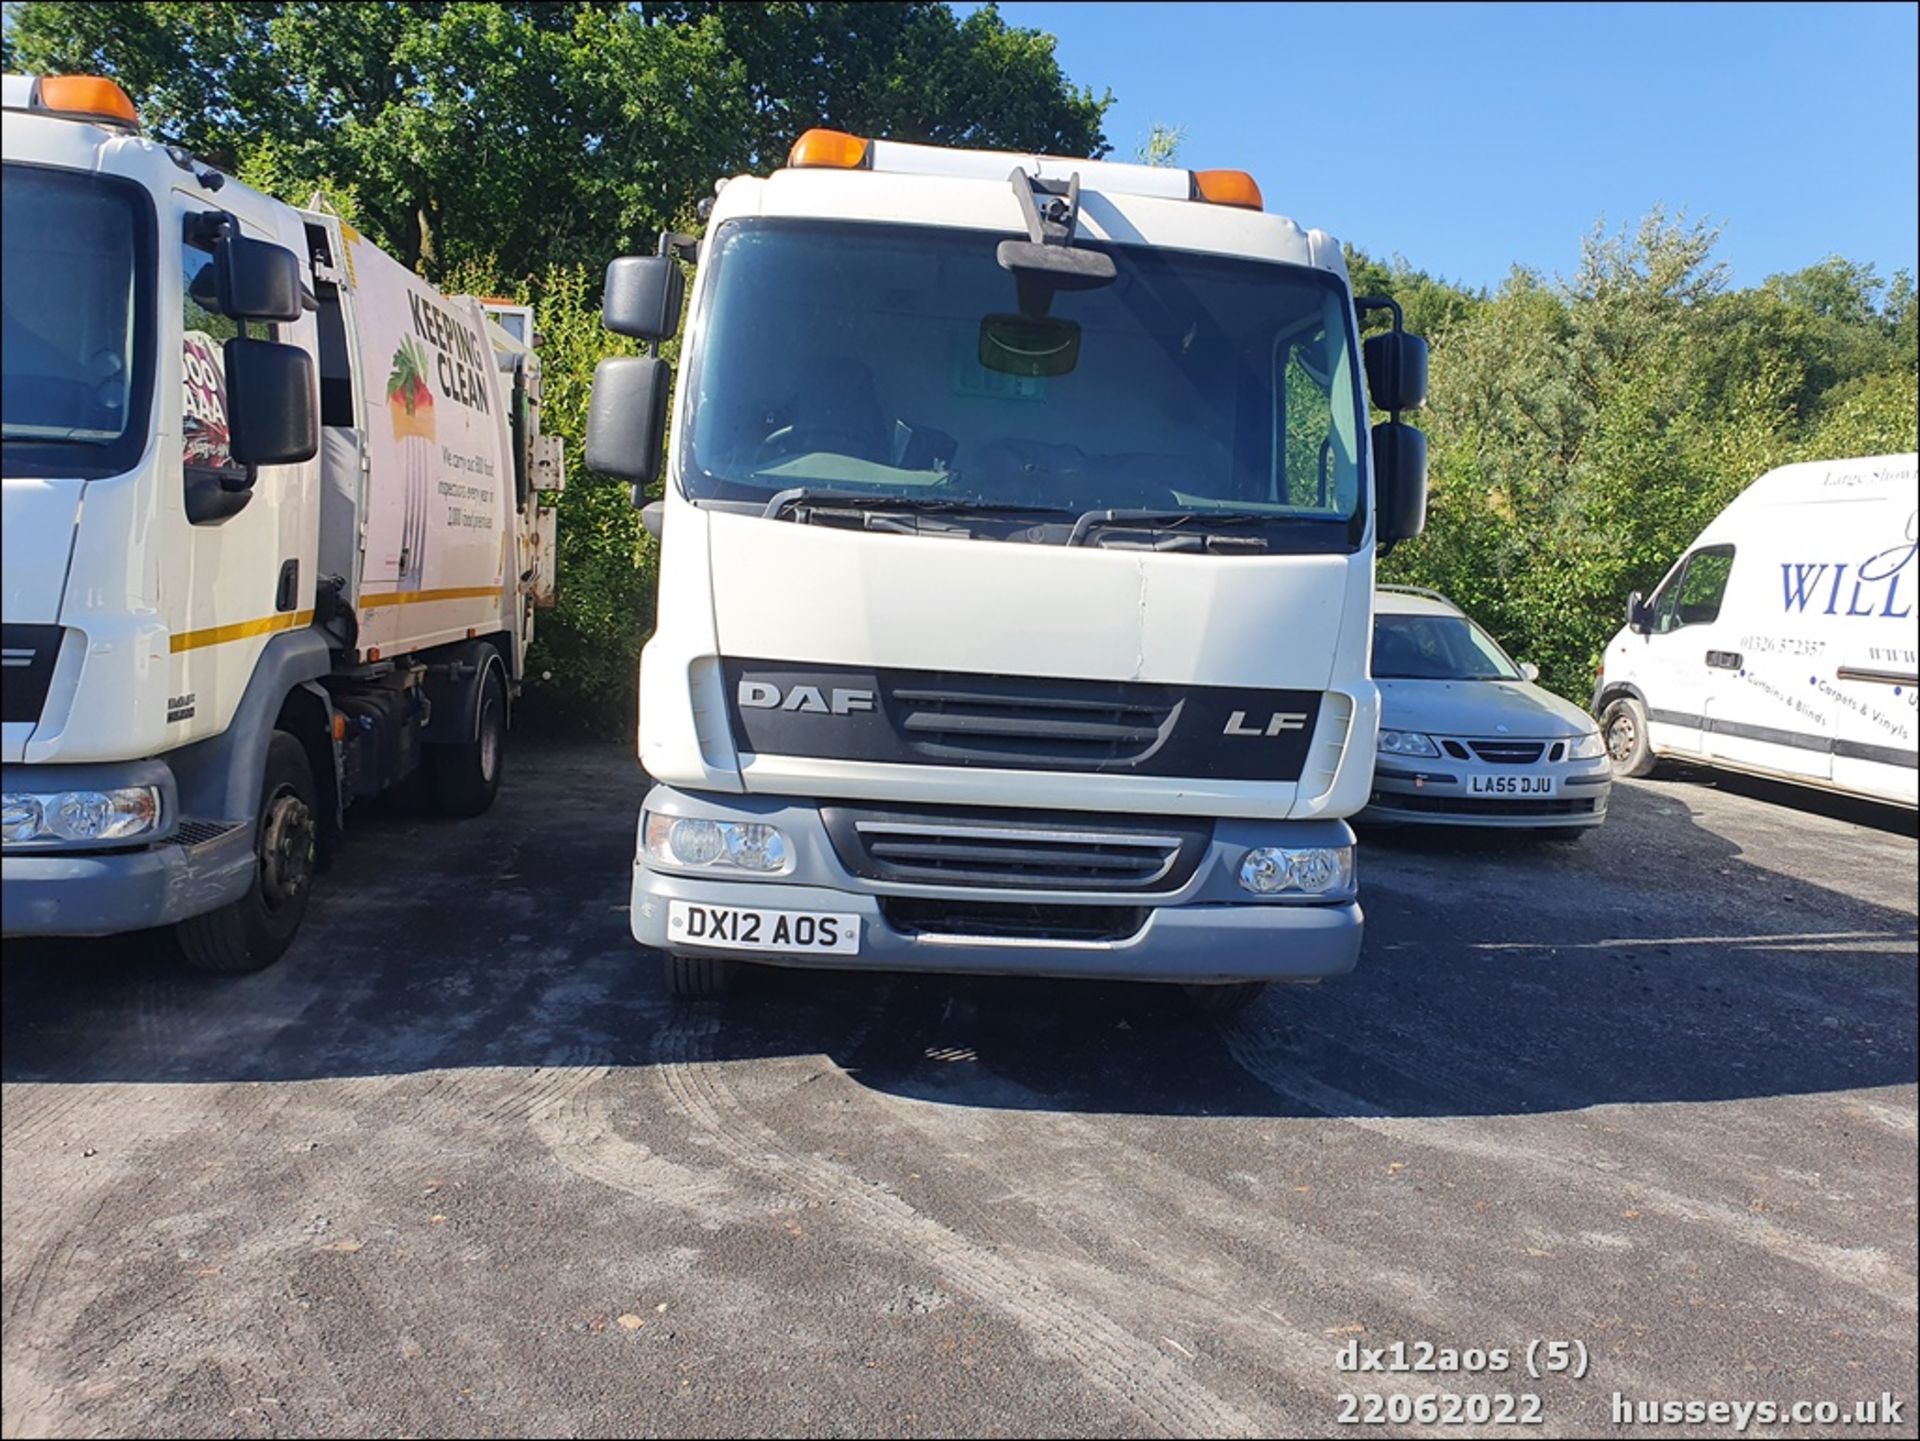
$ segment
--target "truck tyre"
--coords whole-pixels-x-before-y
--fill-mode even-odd
[[[1221,984],[1191,984],[1183,987],[1195,1009],[1207,1016],[1223,1019],[1238,1015],[1257,1000],[1265,991],[1266,983],[1258,981],[1244,981]]]
[[[499,790],[506,740],[507,698],[504,682],[497,666],[488,666],[480,687],[477,739],[469,743],[426,747],[426,759],[435,799],[440,811],[454,817],[473,817],[489,810]]]
[[[282,956],[300,925],[308,905],[315,868],[319,819],[315,786],[306,750],[294,736],[277,730],[270,740],[255,835],[255,871],[248,891],[237,900],[212,912],[184,920],[175,927],[177,943],[188,964],[196,970],[219,974],[241,974],[261,970]]]
[[[663,973],[669,995],[678,1000],[717,1000],[733,991],[738,978],[739,964],[733,960],[702,956],[678,956],[669,954],[663,957]]]
[[[1658,763],[1649,742],[1647,713],[1644,706],[1631,696],[1621,696],[1607,705],[1601,716],[1601,734],[1615,775],[1638,778],[1650,775]]]

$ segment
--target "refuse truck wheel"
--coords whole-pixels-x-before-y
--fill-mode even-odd
[[[242,974],[263,969],[285,953],[307,910],[316,864],[319,820],[315,785],[306,752],[295,736],[277,730],[270,741],[255,836],[255,871],[248,891],[233,903],[176,924],[175,937],[181,953],[193,969],[216,974]]]

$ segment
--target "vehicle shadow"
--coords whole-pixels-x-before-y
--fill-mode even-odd
[[[1916,833],[1916,812],[1910,808],[1747,774],[1681,762],[1663,761],[1649,782],[1654,785],[1683,784],[1709,788],[1807,814],[1817,815],[1893,834],[1911,836]]]
[[[1522,1114],[1626,1102],[1709,1101],[1911,1084],[1915,1073],[1914,916],[1764,868],[1654,789],[1620,787],[1609,824],[1574,847],[1444,834],[1363,841],[1361,869],[1368,933],[1360,970],[1317,986],[1277,988],[1237,1019],[1209,1021],[1171,986],[765,970],[701,1027],[703,1060],[823,1054],[864,1086],[933,1104],[1205,1116]],[[680,1050],[688,1014],[665,997],[656,961],[628,936],[626,887],[641,780],[629,756],[575,746],[537,761],[487,818],[455,825],[395,812],[373,816],[346,846],[293,951],[269,972],[224,980],[186,973],[155,937],[6,945],[0,1072],[8,1082],[271,1082],[489,1066],[648,1065]]]

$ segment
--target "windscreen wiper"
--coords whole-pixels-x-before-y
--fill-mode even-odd
[[[1064,517],[1068,512],[1061,508],[931,496],[878,495],[810,487],[793,487],[770,496],[763,513],[763,518],[778,518],[800,507],[818,508],[824,511],[869,516],[890,511],[930,514],[961,514],[981,516],[1018,515]]]
[[[1131,526],[1143,530],[1198,526],[1264,524],[1288,518],[1268,512],[1226,509],[1186,510],[1128,509],[1102,509],[1085,512],[1079,516],[1066,543],[1070,546],[1084,544],[1096,530],[1112,525]]]

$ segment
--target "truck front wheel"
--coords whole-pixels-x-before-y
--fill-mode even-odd
[[[248,891],[237,900],[212,912],[184,920],[174,928],[179,947],[190,967],[210,973],[239,974],[261,970],[284,953],[305,916],[315,869],[318,826],[315,784],[306,752],[295,736],[276,730],[270,741],[255,834],[255,871]]]
[[[507,701],[505,685],[497,666],[489,666],[482,680],[479,699],[477,736],[471,743],[428,746],[426,758],[436,801],[443,812],[456,817],[474,817],[490,809],[499,789],[506,741]]]
[[[739,963],[729,959],[706,956],[680,956],[669,954],[663,956],[663,973],[669,995],[678,1000],[717,1000],[729,994],[734,988],[738,979]]]

